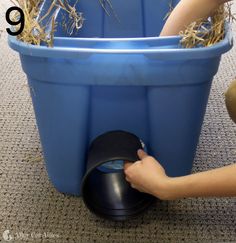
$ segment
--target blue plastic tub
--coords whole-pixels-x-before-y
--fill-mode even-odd
[[[20,53],[23,70],[27,75],[45,158],[48,174],[55,187],[61,192],[79,195],[89,143],[96,137],[105,132],[113,130],[123,130],[136,134],[145,144],[149,153],[159,159],[169,176],[178,176],[190,174],[202,124],[212,80],[218,69],[221,55],[230,49],[232,45],[232,38],[228,30],[224,40],[214,46],[205,48],[186,49],[180,48],[178,36],[161,38],[157,37],[164,23],[163,19],[168,11],[169,1],[161,0],[132,0],[126,1],[112,0],[113,6],[120,21],[112,15],[108,17],[97,1],[80,0],[78,5],[86,18],[83,29],[72,37],[67,37],[59,23],[53,48],[25,44],[12,37],[8,38],[11,47]],[[57,19],[61,23],[62,13],[58,12]]]

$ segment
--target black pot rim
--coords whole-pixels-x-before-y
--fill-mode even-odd
[[[135,158],[131,156],[130,157],[124,156],[120,155],[122,156],[115,156],[111,158],[107,158],[100,161],[95,161],[93,165],[87,170],[82,180],[81,187],[81,192],[83,200],[87,208],[92,212],[97,215],[107,219],[118,221],[126,220],[134,217],[141,213],[143,211],[154,202],[156,198],[152,196],[145,193],[143,193],[144,197],[143,199],[138,202],[132,207],[130,207],[126,209],[113,209],[104,207],[104,208],[101,207],[96,205],[96,202],[92,201],[90,204],[85,198],[86,198],[84,188],[85,188],[85,184],[91,173],[100,166],[108,162],[118,160],[128,161],[132,163],[133,162],[137,161],[138,156]],[[110,131],[106,133],[100,135],[92,141],[91,146],[99,139],[104,136],[107,135],[114,133],[124,133],[128,135],[128,136],[132,136],[140,142],[140,148],[142,148],[142,144],[139,138],[135,135],[129,132],[119,130],[117,131]],[[114,172],[110,172],[113,173],[123,173],[125,172],[120,170],[121,171]],[[137,155],[137,150],[136,153]],[[103,173],[105,172],[100,172]]]

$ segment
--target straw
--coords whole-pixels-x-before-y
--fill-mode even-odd
[[[68,27],[70,30],[70,35],[72,35],[74,31],[79,29],[82,27],[84,19],[83,18],[82,13],[77,12],[76,7],[77,1],[72,7],[67,0],[53,0],[46,14],[38,20],[39,11],[42,0],[16,0],[18,6],[23,10],[25,17],[25,26],[23,32],[17,36],[18,39],[24,42],[35,45],[39,45],[45,42],[49,47],[53,47],[54,34],[57,24],[55,21],[55,16],[58,12],[58,10],[62,10],[69,15],[69,22]],[[16,14],[12,17],[16,20],[20,17]],[[48,18],[49,20],[46,24],[42,22]]]
[[[219,42],[224,39],[225,35],[225,23],[227,22],[232,23],[235,19],[235,17],[231,10],[231,3],[228,3],[221,5],[209,18],[205,19],[200,19],[190,24],[185,30],[180,32],[180,36],[182,37],[180,43],[184,48],[207,47],[211,46]]]
[[[164,20],[165,20],[169,17],[173,10],[174,9],[173,0],[169,0],[168,6],[169,4],[169,10],[163,19]]]
[[[78,4],[78,0],[77,0],[73,6],[69,4],[69,0],[51,0],[51,4],[47,11],[45,15],[39,19],[38,18],[40,7],[43,1],[41,0],[15,0],[16,4],[13,0],[11,0],[14,4],[19,6],[23,10],[25,17],[25,27],[22,33],[17,36],[18,39],[24,42],[35,45],[39,45],[45,42],[49,47],[53,47],[54,35],[57,27],[56,16],[58,10],[62,10],[65,14],[62,15],[62,26],[65,32],[70,36],[82,28],[84,20],[82,13],[78,12],[76,6]],[[118,17],[115,12],[112,5],[111,0],[98,0],[106,13],[109,17],[112,13],[116,18],[119,21]],[[13,20],[18,20],[20,15],[16,14],[13,16]],[[44,23],[46,19],[49,19],[46,24]],[[16,26],[16,30],[20,29]]]

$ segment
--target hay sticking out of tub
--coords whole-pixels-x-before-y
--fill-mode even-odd
[[[212,16],[206,19],[200,19],[192,23],[187,27],[185,31],[180,31],[180,35],[182,38],[180,42],[181,45],[185,48],[192,48],[201,46],[202,47],[208,47],[213,45],[219,42],[224,39],[225,35],[225,22],[227,21],[231,23],[235,20],[235,16],[234,15],[231,11],[231,3],[227,3],[220,6],[212,15]]]
[[[65,32],[66,33],[71,36],[75,32],[76,32],[82,28],[84,20],[82,13],[77,11],[76,7],[79,1],[78,0],[72,5],[70,5],[69,0],[47,0],[52,2],[48,9],[46,14],[40,18],[38,16],[40,11],[40,7],[44,0],[11,0],[14,5],[18,5],[23,11],[25,16],[25,27],[22,33],[16,37],[23,42],[35,45],[39,45],[45,42],[49,47],[53,46],[54,35],[56,30],[57,24],[55,20],[58,13],[58,10],[62,10],[66,15],[62,15],[62,25]],[[113,8],[111,0],[98,0],[104,10],[109,16],[112,14],[119,20]],[[20,15],[16,14],[13,16],[13,20],[17,21]],[[15,30],[18,30],[17,26]],[[45,20],[47,21],[45,25]]]
[[[25,26],[23,32],[17,36],[18,39],[24,42],[35,45],[39,45],[44,42],[50,47],[54,46],[53,45],[54,35],[56,28],[57,24],[55,21],[55,17],[59,10],[63,11],[69,15],[69,22],[68,26],[70,35],[73,35],[74,30],[78,30],[82,27],[84,19],[81,13],[77,12],[76,7],[77,1],[73,6],[69,4],[68,0],[51,0],[51,4],[46,14],[40,18],[38,17],[40,9],[40,5],[42,4],[42,0],[16,0],[16,4],[23,10],[25,17]],[[13,18],[18,19],[19,17],[16,13]]]
[[[172,12],[174,8],[173,1],[174,0],[169,0],[169,4],[168,2],[169,7],[169,11],[168,11],[163,19],[163,20],[167,20],[170,15]]]
[[[46,29],[41,27],[36,19],[38,15],[39,11],[39,6],[41,2],[42,1],[32,0],[25,1],[23,0],[17,0],[17,5],[23,10],[25,19],[25,24],[24,29],[21,34],[17,36],[18,39],[24,42],[31,44],[39,45],[42,41],[47,41],[45,30]],[[18,14],[13,15],[13,19],[17,20],[19,18]]]

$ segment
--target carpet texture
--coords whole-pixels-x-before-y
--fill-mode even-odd
[[[48,179],[42,156],[41,147],[25,76],[21,68],[18,54],[9,49],[7,43],[6,26],[4,14],[10,2],[1,0],[0,5],[0,29],[4,30],[0,39],[0,241],[4,242],[2,235],[13,242],[144,242],[236,242],[236,198],[210,199],[190,199],[167,202],[158,202],[142,215],[128,222],[111,222],[96,217],[88,211],[80,198],[61,194],[55,190]],[[230,82],[236,75],[236,48],[224,56],[218,73],[214,79],[194,166],[194,172],[206,170],[234,163],[236,159],[236,127],[228,116],[224,103],[224,98],[223,94]]]

